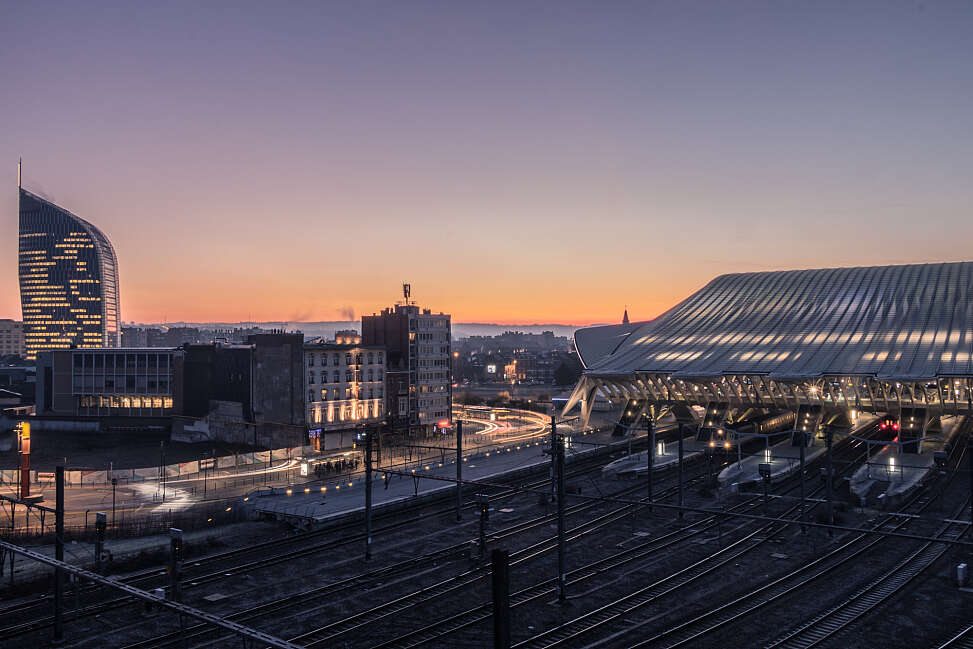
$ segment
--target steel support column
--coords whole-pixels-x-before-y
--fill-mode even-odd
[[[683,440],[684,426],[680,422],[678,429],[678,503],[679,509],[678,516],[681,521],[684,516],[683,506],[684,504],[683,483],[684,469],[684,445]]]
[[[500,549],[494,549],[491,556],[492,563],[493,626],[494,630],[494,649],[510,649],[511,645],[509,596],[509,551]]]
[[[557,530],[558,540],[557,544],[558,556],[558,570],[557,593],[559,602],[564,602],[566,598],[565,536],[566,532],[565,525],[565,477],[564,473],[565,455],[564,441],[563,436],[558,436],[555,441],[556,446],[557,470]]]
[[[55,541],[55,559],[59,562],[63,562],[64,558],[64,467],[59,465],[55,467],[56,498],[55,527],[56,536]],[[58,565],[55,569],[54,600],[54,620],[53,639],[55,643],[63,642],[63,606],[64,572]]]
[[[372,556],[372,454],[373,439],[372,438],[372,430],[370,427],[366,429],[365,442],[365,535],[365,561],[370,561]]]
[[[462,451],[463,425],[461,420],[457,420],[456,425],[456,478],[457,482],[456,487],[456,520],[461,522],[462,518],[462,474],[462,466],[463,462]]]

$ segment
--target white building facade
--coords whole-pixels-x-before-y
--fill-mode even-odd
[[[304,346],[307,401],[307,423],[312,443],[331,431],[348,430],[367,424],[377,424],[383,422],[385,415],[385,381],[386,353],[383,347],[356,344],[312,343]]]
[[[427,428],[443,421],[447,422],[451,421],[451,329],[450,316],[425,312],[413,314],[410,320],[410,348],[414,348],[414,353],[410,353],[410,361],[413,365],[415,378],[418,422],[421,427]]]

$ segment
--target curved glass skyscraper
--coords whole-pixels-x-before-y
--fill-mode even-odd
[[[120,320],[117,258],[109,240],[99,229],[68,211],[21,188],[19,194],[19,275],[25,344],[28,358],[34,359],[38,351],[75,347],[118,347],[120,342]]]

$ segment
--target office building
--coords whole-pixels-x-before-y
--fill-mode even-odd
[[[119,348],[115,349],[75,349],[38,352],[36,396],[38,414],[71,417],[99,417],[151,419],[182,413],[183,350]]]
[[[362,317],[362,342],[366,345],[383,346],[387,351],[386,372],[386,405],[392,427],[396,432],[427,436],[432,434],[438,429],[450,425],[452,396],[451,377],[451,323],[449,315],[441,313],[435,314],[408,302],[406,297],[406,303],[387,308],[380,313]]]
[[[33,360],[38,351],[55,349],[109,347],[118,347],[120,343],[120,324],[118,262],[113,248],[107,237],[95,226],[66,210],[21,188],[19,192],[19,275],[25,344],[27,357]]]
[[[303,334],[278,334],[252,335],[246,344],[189,344],[176,348],[65,349],[37,353],[36,411],[40,418],[80,421],[97,419],[103,429],[140,431],[151,427],[199,433],[201,439],[218,439],[238,443],[302,445],[306,439],[303,367]]]
[[[24,342],[23,326],[22,322],[9,319],[0,319],[0,357],[15,355],[26,359],[26,348]]]

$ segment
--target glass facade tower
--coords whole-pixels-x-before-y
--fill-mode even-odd
[[[21,188],[19,192],[19,275],[25,344],[28,358],[34,359],[38,351],[55,349],[101,347],[118,347],[120,342],[120,320],[117,258],[109,240],[99,229],[68,211]]]

